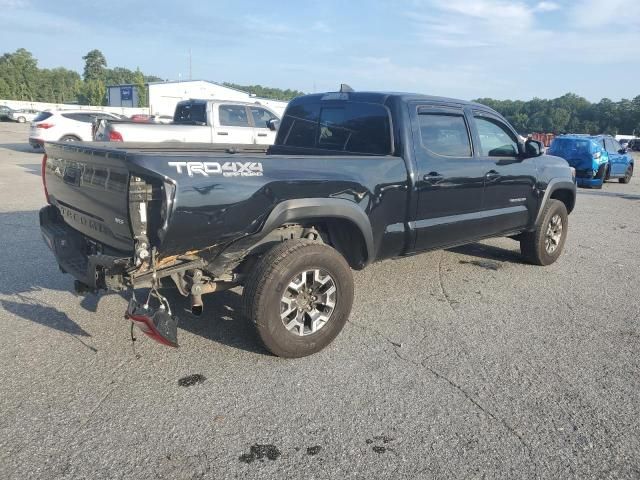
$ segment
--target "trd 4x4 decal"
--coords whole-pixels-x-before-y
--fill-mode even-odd
[[[228,177],[239,176],[263,176],[263,168],[261,162],[226,162],[222,163],[218,162],[168,162],[168,165],[176,168],[178,174],[186,173],[192,177],[197,174],[202,176],[221,175]]]

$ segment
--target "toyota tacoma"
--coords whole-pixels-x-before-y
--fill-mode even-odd
[[[338,335],[350,315],[354,294],[353,272],[377,261],[464,244],[491,237],[507,236],[519,241],[524,260],[537,265],[549,265],[559,258],[568,234],[568,216],[576,202],[575,171],[561,158],[544,155],[539,141],[523,142],[502,115],[478,103],[413,94],[356,92],[344,85],[338,92],[302,96],[291,101],[279,127],[275,144],[271,147],[226,145],[95,143],[46,143],[42,171],[47,204],[40,212],[41,230],[61,269],[75,277],[78,292],[121,291],[131,299],[125,316],[152,338],[166,345],[177,346],[177,320],[160,288],[168,282],[190,301],[193,314],[202,313],[202,295],[242,286],[244,310],[268,350],[282,357],[300,357],[318,352]],[[142,299],[134,295],[142,289],[147,292]]]

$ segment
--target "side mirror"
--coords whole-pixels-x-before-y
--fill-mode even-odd
[[[541,156],[544,152],[544,146],[542,142],[532,139],[528,139],[524,145],[524,154],[525,158],[529,158]]]
[[[266,122],[267,126],[268,129],[272,131],[277,131],[279,127],[280,123],[280,120],[278,119],[271,119]]]

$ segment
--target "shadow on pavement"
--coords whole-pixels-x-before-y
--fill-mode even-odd
[[[175,289],[163,289],[162,293],[172,305],[173,313],[179,317],[179,328],[207,339],[218,343],[254,353],[269,355],[271,354],[263,347],[252,324],[243,316],[241,295],[235,291],[230,290],[203,296],[204,309],[201,316],[196,316],[190,313],[189,299],[182,296]]]
[[[580,195],[587,195],[609,197],[615,197],[624,199],[629,200],[640,200],[640,195],[636,194],[629,194],[617,192],[596,191],[584,190],[579,190]]]
[[[8,300],[0,300],[0,305],[8,312],[14,315],[33,322],[76,336],[90,337],[90,335],[64,313],[55,308],[35,300],[21,297],[22,302],[16,302]]]
[[[0,299],[0,306],[11,314],[72,335],[77,339],[89,336],[74,320],[51,304],[40,301],[38,293],[49,291],[73,292],[73,278],[59,271],[53,255],[40,236],[37,211],[0,212],[0,244],[4,246],[0,251],[0,263],[3,267],[3,272],[0,276],[0,294],[14,297]],[[241,310],[241,296],[233,290],[203,296],[204,310],[202,316],[191,315],[189,299],[182,296],[175,289],[166,288],[161,291],[169,299],[173,312],[180,318],[179,328],[216,342],[250,352],[267,354],[256,334],[253,325],[244,319]],[[128,300],[129,292],[98,295],[90,294],[77,298],[81,307],[90,312],[97,312],[101,298],[106,295],[119,295]],[[138,298],[145,298],[146,292],[137,293]],[[118,315],[124,315],[124,302]],[[113,310],[104,314],[114,316]]]
[[[40,177],[42,174],[42,166],[41,162],[36,164],[19,164],[18,166],[22,167],[25,171],[32,174]]]
[[[42,149],[34,149],[29,143],[25,142],[23,143],[8,143],[0,144],[0,148],[4,148],[10,150],[18,152],[29,153],[33,153],[37,154],[42,155]]]
[[[449,249],[447,250],[456,253],[476,257],[488,260],[492,260],[500,262],[505,262],[522,264],[524,261],[519,251],[520,250],[509,250],[481,243],[472,243],[469,244]],[[486,266],[480,262],[472,262],[467,263],[473,263],[479,266]],[[517,242],[514,241],[514,245],[518,245]]]

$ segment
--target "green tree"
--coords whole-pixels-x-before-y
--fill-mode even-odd
[[[84,81],[82,87],[80,95],[80,102],[85,105],[92,105],[97,106],[106,104],[106,88],[103,81],[95,79]]]
[[[106,59],[100,50],[94,49],[81,58],[86,61],[85,62],[83,77],[84,81],[93,80],[99,80],[104,81],[107,64]]]
[[[223,85],[228,87],[233,88],[254,94],[258,97],[279,100],[288,101],[298,96],[304,95],[304,92],[289,89],[283,90],[278,88],[266,87],[259,85],[240,85],[228,82],[224,82]]]
[[[138,102],[138,107],[148,107],[147,89],[145,83],[145,79],[143,74],[138,67],[134,76],[133,83],[135,87],[137,92]]]

